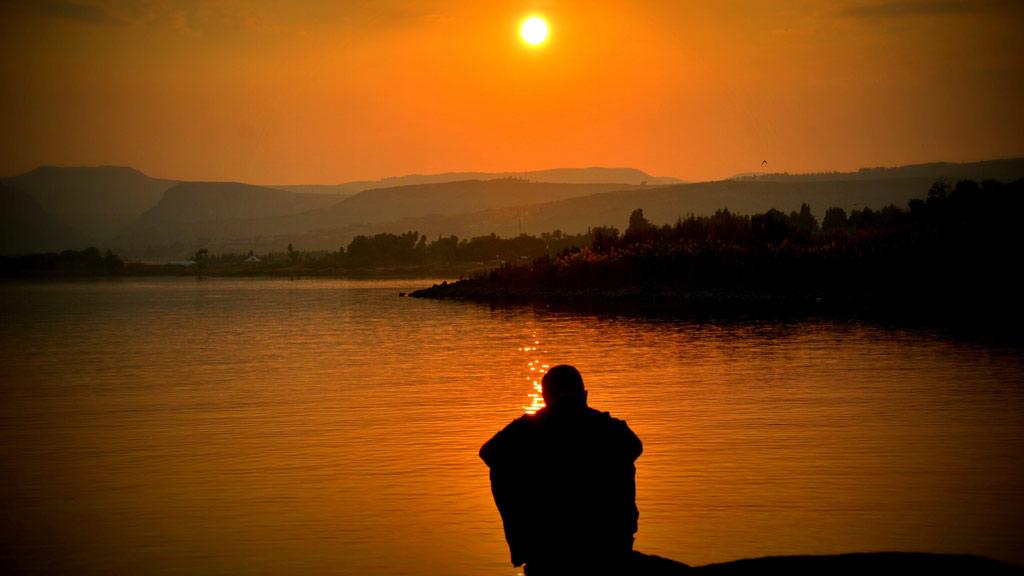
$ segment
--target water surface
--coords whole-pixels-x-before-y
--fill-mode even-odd
[[[796,323],[687,323],[567,314],[399,298],[398,292],[425,285],[422,281],[225,280],[156,279],[103,282],[0,284],[0,557],[3,566],[55,573],[453,575],[513,574],[478,449],[495,431],[533,405],[534,381],[545,364],[571,362],[582,370],[594,406],[627,420],[646,445],[638,464],[639,549],[696,565],[758,555],[888,550],[977,553],[1024,564],[1024,353],[1017,347],[950,340],[942,334],[820,321]]]

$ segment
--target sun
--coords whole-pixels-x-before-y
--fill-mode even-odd
[[[543,18],[536,16],[532,16],[524,20],[520,28],[520,34],[523,41],[532,46],[538,46],[544,43],[548,37],[549,31],[548,24]]]

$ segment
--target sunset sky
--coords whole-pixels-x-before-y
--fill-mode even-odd
[[[962,161],[1024,155],[1024,3],[1013,0],[701,2],[678,0],[495,1],[435,0],[327,1],[0,1],[2,176],[41,165],[130,165],[156,177],[277,183],[331,183],[404,174],[464,170],[515,171],[567,166],[633,166],[655,174],[700,180],[759,170],[765,158],[771,171],[803,172],[944,160]],[[549,39],[537,49],[525,45],[517,33],[522,20],[534,14],[547,18]]]

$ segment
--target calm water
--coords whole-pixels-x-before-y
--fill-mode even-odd
[[[760,555],[892,550],[978,553],[1024,564],[1024,352],[1014,348],[951,341],[934,334],[847,324],[689,324],[544,313],[398,298],[396,293],[425,283],[249,280],[149,280],[124,282],[0,284],[0,567],[80,574],[513,574],[478,446],[531,405],[535,375],[547,364],[573,362],[585,375],[592,405],[626,419],[646,445],[638,465],[639,549],[696,564]]]

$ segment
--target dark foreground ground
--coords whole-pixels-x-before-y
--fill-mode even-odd
[[[920,575],[943,574],[979,576],[986,575],[1024,575],[1024,568],[979,556],[894,552],[880,552],[814,556],[781,556],[746,559],[695,567],[661,557],[635,553],[635,570],[631,572],[637,576],[669,576],[678,574],[697,575],[735,575],[739,576],[772,574],[789,575],[878,575],[897,574]]]

